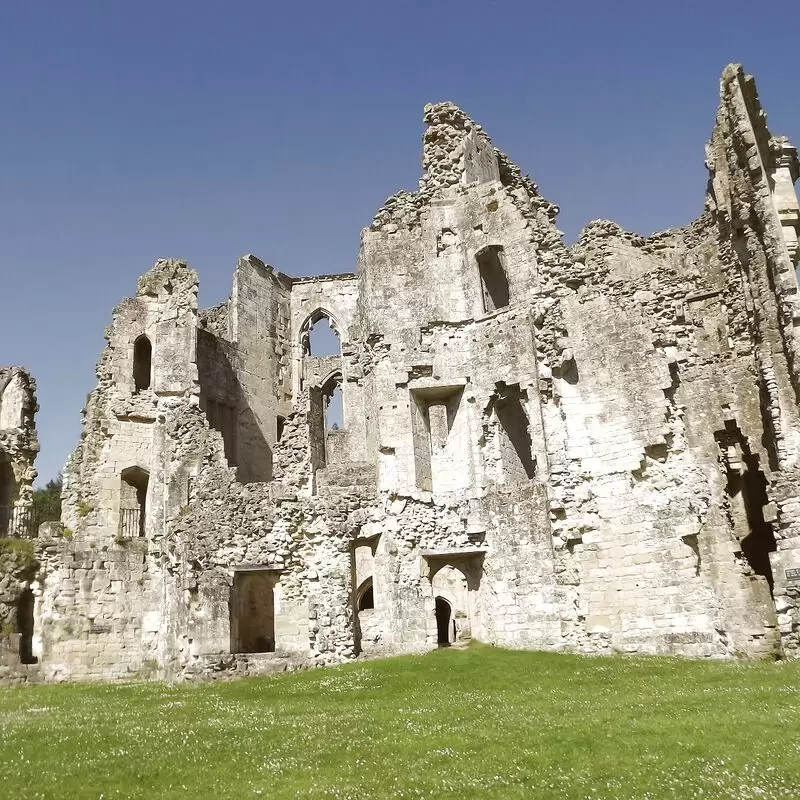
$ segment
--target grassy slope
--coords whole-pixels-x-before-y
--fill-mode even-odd
[[[146,797],[483,798],[489,797],[618,798],[800,798],[800,664],[739,664],[636,658],[594,658],[510,651],[478,646],[465,651],[454,650],[263,679],[196,685],[157,684],[29,687],[0,689],[0,798]]]

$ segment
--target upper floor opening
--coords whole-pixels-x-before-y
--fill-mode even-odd
[[[134,341],[133,360],[133,367],[134,389],[136,393],[150,388],[152,380],[152,346],[149,338],[145,335],[141,335]]]

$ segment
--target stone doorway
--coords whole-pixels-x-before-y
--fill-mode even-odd
[[[35,664],[37,660],[33,655],[33,649],[32,644],[34,628],[34,595],[29,587],[22,592],[17,602],[17,630],[20,635],[19,646],[19,657],[22,664]]]
[[[428,605],[426,624],[428,644],[442,646],[467,644],[475,634],[479,638],[482,630],[480,619],[478,595],[485,553],[483,549],[464,550],[454,551],[423,551],[422,556],[427,567],[427,576],[430,582],[429,604],[433,599],[433,609]]]
[[[437,642],[439,647],[449,647],[455,638],[454,622],[452,618],[452,608],[449,602],[439,595],[435,599],[435,609],[437,629]]]
[[[230,604],[231,653],[262,653],[275,651],[275,585],[277,577],[273,570],[244,570],[235,572]]]

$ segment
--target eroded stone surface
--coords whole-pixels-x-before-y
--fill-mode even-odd
[[[36,477],[34,462],[39,449],[34,420],[37,407],[35,391],[37,386],[31,375],[21,367],[0,367],[0,537],[25,537],[31,533],[32,518],[30,512],[32,504],[33,483]]]
[[[198,312],[196,275],[183,261],[159,261],[115,312],[84,417],[82,439],[65,472],[63,535],[56,527],[38,539],[37,650],[46,677],[78,679],[268,671],[347,660],[359,655],[417,652],[474,637],[503,646],[601,652],[673,653],[706,657],[797,655],[800,644],[800,539],[797,293],[797,160],[788,141],[770,136],[751,78],[733,65],[722,75],[720,107],[707,155],[710,178],[705,211],[692,225],[647,237],[627,233],[611,222],[593,221],[569,250],[554,225],[557,210],[461,110],[449,103],[427,106],[420,191],[393,195],[362,233],[357,274],[292,279],[250,255],[240,258],[228,303]],[[317,356],[309,345],[313,325],[325,316],[342,339],[340,356]],[[340,386],[344,421],[331,430],[327,404]]]

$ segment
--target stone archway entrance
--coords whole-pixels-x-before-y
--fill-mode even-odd
[[[433,600],[433,613],[428,618],[426,624],[428,644],[442,646],[466,644],[475,636],[480,637],[482,630],[480,619],[478,594],[483,567],[483,561],[486,551],[478,548],[470,550],[436,551],[423,551],[421,555],[427,568],[427,577],[430,582],[428,597]]]
[[[452,618],[452,609],[450,603],[441,596],[435,597],[435,608],[437,631],[437,642],[440,647],[449,647],[455,638],[454,622]]]

